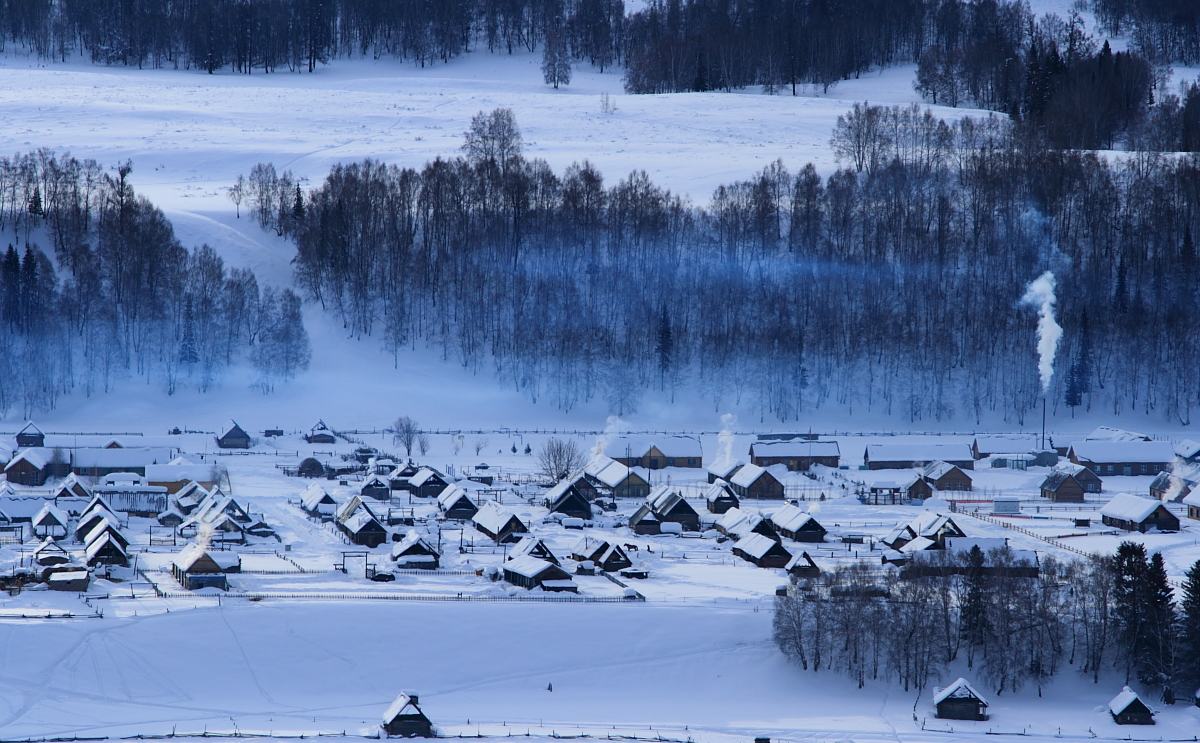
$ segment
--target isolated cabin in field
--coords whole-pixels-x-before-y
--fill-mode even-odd
[[[1162,502],[1130,494],[1118,494],[1101,509],[1102,520],[1104,524],[1128,531],[1146,532],[1150,530],[1169,531],[1179,531],[1180,521]]]
[[[941,492],[963,492],[972,490],[972,478],[958,466],[942,461],[928,463],[923,469],[921,477],[935,490]]]
[[[1026,453],[1031,453],[1038,450],[1039,446],[1037,434],[994,434],[976,436],[971,445],[971,451],[973,458],[977,460],[996,455]]]
[[[318,421],[305,436],[305,441],[310,444],[332,444],[336,443],[336,437],[334,433],[322,419]]]
[[[579,562],[591,562],[599,568],[607,572],[616,572],[631,567],[633,563],[626,552],[620,545],[610,543],[606,540],[583,537],[575,545],[572,550],[571,558]]]
[[[21,449],[9,461],[4,470],[8,482],[25,486],[38,487],[43,486],[50,475],[50,450],[38,447]]]
[[[528,555],[559,565],[560,561],[544,541],[537,537],[530,535],[525,535],[508,551],[508,560],[523,555]]]
[[[683,530],[690,531],[698,531],[700,524],[699,515],[678,490],[674,490],[669,486],[664,485],[656,488],[647,496],[646,501],[642,508],[648,508],[661,523],[671,522],[680,524]]]
[[[494,503],[487,503],[477,511],[471,519],[475,528],[498,544],[517,542],[521,537],[529,531],[524,522],[513,513]]]
[[[651,488],[647,480],[631,468],[607,456],[601,455],[592,459],[584,469],[584,475],[588,482],[599,492],[615,498],[643,498],[649,493]]]
[[[771,514],[770,520],[779,535],[795,541],[812,543],[824,541],[826,530],[812,515],[802,510],[798,506],[788,503]]]
[[[529,589],[540,588],[549,592],[566,592],[577,593],[578,589],[571,577],[558,565],[527,555],[523,555],[506,561],[502,565],[503,579],[510,584]]]
[[[1054,502],[1080,503],[1084,502],[1084,489],[1072,474],[1062,471],[1051,471],[1040,485],[1040,496]]]
[[[571,517],[589,520],[593,517],[593,509],[588,497],[579,485],[579,481],[583,479],[581,475],[566,478],[549,489],[546,494],[546,504],[551,513],[558,513]]]
[[[934,690],[933,700],[938,718],[944,719],[984,721],[988,718],[987,711],[988,703],[984,697],[980,694],[963,678],[959,678],[945,688]]]
[[[743,510],[739,506],[728,510],[715,522],[714,527],[718,532],[734,539],[739,539],[754,533],[778,540],[778,534],[773,523],[756,511]]]
[[[761,466],[752,463],[743,466],[734,475],[730,484],[736,494],[742,499],[758,499],[781,500],[784,496],[784,486],[781,480],[771,471]]]
[[[401,693],[388,707],[383,716],[382,727],[386,735],[390,737],[417,737],[430,738],[435,737],[433,727],[431,722],[418,705],[418,696],[414,693]]]
[[[1123,476],[1154,475],[1169,469],[1174,457],[1173,448],[1168,442],[1136,439],[1128,441],[1085,441],[1073,443],[1066,454],[1070,462],[1086,467],[1098,475],[1119,475]]]
[[[784,569],[791,575],[796,578],[814,578],[819,577],[821,571],[807,551],[803,551],[794,555]]]
[[[437,497],[437,505],[444,518],[449,520],[464,521],[470,521],[479,508],[466,490],[457,484],[450,484]]]
[[[824,441],[806,437],[797,437],[783,440],[765,439],[760,438],[751,444],[749,451],[750,463],[762,467],[781,465],[794,472],[805,472],[817,464],[837,469],[840,463],[840,447],[836,441]]]
[[[1108,707],[1113,720],[1119,725],[1155,725],[1154,713],[1130,687],[1124,687],[1122,691],[1109,702]]]
[[[760,534],[750,534],[736,541],[731,549],[733,554],[762,568],[784,568],[791,562],[792,556],[780,542]]]
[[[435,498],[450,484],[439,472],[427,467],[422,467],[408,479],[408,489],[414,496],[426,498]]]
[[[216,443],[219,448],[226,449],[248,449],[251,445],[251,439],[248,433],[235,421],[231,421],[231,424],[223,433],[216,437]]]
[[[227,574],[241,572],[241,563],[239,554],[231,551],[210,551],[198,544],[193,543],[184,548],[172,561],[172,575],[186,590],[196,590],[210,587],[228,591]]]
[[[932,462],[942,461],[966,470],[974,469],[974,458],[968,445],[964,444],[934,443],[881,443],[868,445],[864,453],[864,464],[868,470],[921,468]]]
[[[440,565],[440,554],[435,547],[417,532],[410,530],[402,540],[393,546],[391,556],[397,568],[431,570],[437,569]]]
[[[699,440],[693,437],[664,435],[652,438],[642,437],[618,437],[608,444],[605,450],[607,456],[629,467],[641,467],[645,469],[654,470],[670,467],[698,468],[702,466],[702,448]]]
[[[1071,474],[1083,489],[1084,493],[1100,493],[1102,490],[1102,480],[1096,473],[1084,466],[1072,463],[1068,461],[1062,461],[1055,466],[1052,471],[1059,472],[1065,472]]]
[[[740,501],[728,483],[721,478],[710,483],[705,492],[706,507],[709,512],[715,514],[724,514],[732,508],[740,507]]]
[[[311,517],[327,520],[333,517],[337,508],[337,502],[329,492],[318,483],[314,483],[305,490],[301,497],[301,508]]]
[[[64,538],[68,532],[68,517],[59,509],[51,503],[46,503],[31,521],[33,536],[38,537]]]
[[[31,420],[15,435],[15,443],[17,448],[41,447],[45,447],[45,435]]]
[[[363,481],[359,488],[359,494],[376,500],[385,501],[390,500],[391,494],[390,482],[382,475],[372,474]]]

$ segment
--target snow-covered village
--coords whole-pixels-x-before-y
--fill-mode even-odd
[[[1184,0],[0,0],[0,743],[191,739],[559,738],[657,743],[950,743],[988,739],[1200,742],[1200,13]]]

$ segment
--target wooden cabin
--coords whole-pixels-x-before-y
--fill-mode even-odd
[[[525,535],[508,551],[508,560],[523,555],[528,555],[559,565],[560,561],[544,541],[537,537],[530,535]]]
[[[958,466],[942,461],[926,464],[922,471],[922,478],[935,490],[941,492],[966,492],[972,490],[972,478]]]
[[[683,496],[681,492],[672,489],[668,486],[659,486],[648,495],[645,503],[661,523],[673,522],[679,524],[686,531],[699,531],[700,519],[699,515]]]
[[[517,542],[521,537],[529,531],[526,525],[512,512],[502,508],[494,503],[489,503],[478,509],[471,519],[475,529],[492,539],[496,544],[501,544]]]
[[[524,555],[505,561],[502,565],[503,579],[508,583],[531,590],[537,588],[550,592],[563,592],[578,593],[578,588],[570,576],[558,565],[528,555]]]
[[[1129,686],[1125,688],[1109,702],[1108,707],[1113,720],[1120,725],[1155,725],[1154,713]]]
[[[821,465],[836,469],[840,463],[840,447],[836,441],[824,441],[804,436],[782,440],[761,438],[750,445],[749,455],[751,464],[764,468],[783,464],[789,471],[805,472],[815,465]]]
[[[1074,475],[1064,471],[1052,471],[1042,482],[1040,488],[1040,496],[1054,502],[1083,503],[1085,498],[1083,486],[1077,480]]]
[[[806,579],[819,577],[821,571],[807,551],[803,551],[794,555],[784,569],[793,577],[796,578]]]
[[[239,554],[231,551],[209,551],[199,544],[193,543],[184,548],[172,561],[172,576],[187,590],[196,590],[204,588],[217,588],[226,591],[229,587],[227,574],[241,572],[241,563]]]
[[[451,484],[442,490],[437,497],[437,505],[444,518],[449,520],[470,521],[479,509],[467,491],[456,484]]]
[[[1150,530],[1167,531],[1178,531],[1180,527],[1179,519],[1162,502],[1130,494],[1118,494],[1101,509],[1102,520],[1104,524],[1128,531],[1146,532]]]
[[[759,534],[775,540],[779,539],[778,533],[772,521],[755,511],[745,510],[739,508],[732,508],[722,515],[714,524],[715,530],[724,535],[735,539],[740,539],[751,534]]]
[[[1066,455],[1070,462],[1086,467],[1098,475],[1130,476],[1143,475],[1156,475],[1160,472],[1169,470],[1174,457],[1173,448],[1167,441],[1128,440],[1086,440],[1072,444]]]
[[[363,496],[382,501],[389,501],[391,497],[391,488],[389,480],[385,477],[377,474],[372,474],[365,479],[359,488],[359,494]]]
[[[650,493],[651,487],[647,480],[631,468],[607,456],[601,455],[592,459],[584,469],[584,478],[599,492],[614,498],[643,498]]]
[[[216,443],[219,448],[226,449],[249,449],[251,445],[251,439],[248,433],[235,421],[231,421],[231,424],[223,433],[216,437]]]
[[[16,453],[4,468],[4,473],[8,482],[33,487],[39,487],[44,485],[50,475],[50,451],[43,448],[27,448]]]
[[[640,467],[645,469],[654,470],[671,467],[690,468],[702,468],[702,448],[699,440],[693,437],[677,435],[666,435],[652,438],[619,437],[610,442],[604,451],[607,456],[629,467]]]
[[[334,433],[323,420],[319,420],[305,436],[305,441],[310,444],[332,444],[336,443],[336,437]]]
[[[784,486],[781,480],[769,470],[756,464],[751,463],[740,468],[734,475],[729,484],[740,499],[775,500],[782,500],[784,496]]]
[[[1012,454],[1027,454],[1038,450],[1039,444],[1037,434],[1008,434],[979,435],[974,438],[971,445],[971,453],[974,459],[978,460],[997,455]]]
[[[987,711],[988,703],[984,697],[980,694],[963,678],[959,678],[943,689],[935,689],[933,699],[937,717],[943,719],[983,721],[988,719]]]
[[[1200,490],[1196,490],[1185,496],[1181,502],[1185,505],[1186,509],[1187,517],[1194,520],[1200,520]]]
[[[117,566],[127,566],[129,562],[126,549],[116,537],[112,531],[105,531],[88,543],[85,549],[85,561],[88,566],[104,565]]]
[[[760,534],[750,534],[736,541],[732,548],[733,554],[762,568],[784,568],[791,562],[792,556],[780,542]]]
[[[712,514],[723,514],[731,509],[740,507],[740,501],[728,483],[724,479],[719,479],[710,483],[705,492],[706,509]]]
[[[381,727],[387,737],[413,737],[434,738],[435,734],[431,722],[418,705],[418,696],[414,693],[402,693],[392,702],[384,713]]]
[[[45,435],[31,420],[15,435],[15,444],[18,449],[34,447],[40,448],[45,446]]]
[[[408,489],[415,496],[425,498],[437,498],[450,483],[438,472],[428,467],[422,467],[408,479]]]
[[[35,537],[46,538],[62,538],[67,535],[69,519],[63,512],[51,503],[46,503],[33,518],[31,522],[32,532]]]
[[[551,513],[559,513],[569,517],[591,520],[593,516],[593,510],[588,496],[583,485],[584,477],[580,475],[569,477],[561,481],[548,490],[546,496],[546,504]]]
[[[415,531],[409,531],[404,539],[394,545],[392,551],[391,556],[397,568],[431,570],[439,569],[440,563],[440,554],[435,547]]]
[[[335,514],[337,509],[337,502],[329,492],[318,483],[314,483],[305,490],[301,497],[301,508],[311,517],[329,521]]]
[[[709,465],[707,469],[707,479],[710,484],[719,481],[728,482],[736,471],[746,463],[740,460],[722,460]]]
[[[616,572],[630,567],[634,564],[620,544],[614,544],[602,539],[590,539],[585,537],[580,539],[573,548],[571,558],[579,562],[591,562],[597,567],[607,572]]]
[[[787,504],[777,510],[770,516],[770,520],[778,534],[794,541],[812,543],[823,542],[826,534],[826,529],[810,514],[791,504]]]
[[[964,444],[936,443],[882,443],[867,445],[864,454],[864,463],[868,470],[921,468],[930,463],[941,461],[958,467],[964,470],[974,470],[974,458],[968,445]]]

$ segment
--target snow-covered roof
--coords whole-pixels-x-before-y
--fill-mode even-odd
[[[438,496],[436,500],[439,507],[443,511],[448,510],[464,498],[473,503],[467,491],[462,488],[458,483],[452,483],[445,488]]]
[[[438,473],[431,469],[426,467],[423,467],[409,478],[409,485],[415,487],[420,487],[432,477],[438,476]]]
[[[1109,702],[1108,707],[1112,714],[1118,715],[1125,711],[1132,703],[1141,701],[1139,697],[1130,687],[1126,686]]]
[[[605,455],[600,455],[592,459],[585,468],[584,472],[606,486],[612,488],[619,486],[630,474],[629,467]]]
[[[199,544],[193,543],[187,546],[178,553],[173,560],[173,564],[180,570],[186,572],[192,571],[196,563],[206,558],[212,561],[220,571],[224,572],[241,566],[240,556],[237,552],[216,550],[209,551]]]
[[[145,479],[149,482],[181,482],[185,481],[206,482],[216,481],[213,464],[198,464],[190,462],[180,462],[174,461],[166,464],[150,464],[145,467]]]
[[[73,467],[83,469],[101,468],[105,469],[129,467],[134,468],[143,468],[151,464],[168,462],[173,458],[171,448],[151,447],[106,448],[98,447],[73,449],[71,458]]]
[[[57,525],[65,527],[68,523],[68,517],[52,503],[46,503],[32,519],[32,524],[36,526]]]
[[[1150,441],[1151,437],[1143,433],[1126,430],[1104,425],[1094,429],[1082,439],[1086,441]]]
[[[751,457],[792,458],[819,457],[840,457],[840,448],[837,441],[813,440],[800,437],[792,439],[777,441],[756,441],[751,444]]]
[[[982,454],[1014,454],[1031,452],[1038,447],[1038,439],[1037,434],[1011,433],[1009,434],[989,434],[977,435],[974,439],[975,446]]]
[[[917,536],[900,547],[899,551],[902,553],[909,553],[922,551],[932,548],[936,543],[931,539],[924,536]]]
[[[948,461],[957,461],[972,460],[973,456],[967,444],[935,443],[876,443],[867,446],[867,458],[873,462],[929,462],[941,460]]]
[[[1192,439],[1186,439],[1177,443],[1174,448],[1175,455],[1180,458],[1186,460],[1191,460],[1200,458],[1200,441]]]
[[[521,555],[506,561],[503,565],[504,569],[527,578],[533,579],[547,570],[555,568],[553,564],[545,560],[529,555]]]
[[[668,485],[662,485],[657,487],[648,494],[646,498],[646,503],[654,512],[659,513],[669,512],[673,509],[681,502],[687,505],[682,493]]]
[[[17,435],[21,435],[27,433],[33,433],[41,435],[44,435],[40,428],[35,425],[33,421],[28,421],[23,428],[19,430]]]
[[[385,711],[383,715],[383,723],[389,723],[401,715],[407,716],[412,715],[424,715],[421,711],[410,695],[406,693],[400,693]]]
[[[1061,472],[1076,476],[1092,471],[1083,465],[1074,463],[1064,459],[1059,461],[1052,469],[1052,472]]]
[[[511,519],[516,518],[514,513],[501,507],[493,502],[488,502],[475,513],[472,520],[475,524],[494,534],[499,533]]]
[[[54,554],[67,555],[66,550],[52,537],[44,537],[42,542],[33,550],[32,554],[35,559],[44,554]]]
[[[719,479],[714,482],[709,484],[704,492],[705,501],[713,501],[720,498],[727,498],[731,497],[736,498],[736,495],[730,490],[729,485],[724,479]]]
[[[112,544],[122,555],[127,554],[121,543],[114,538],[112,534],[106,531],[97,538],[87,543],[85,551],[85,555],[88,560],[92,558],[107,545]]]
[[[780,543],[775,540],[761,534],[755,533],[750,533],[739,539],[734,545],[738,549],[751,557],[757,559],[761,558],[773,549],[784,549]]]
[[[660,436],[623,436],[615,438],[607,444],[604,452],[607,456],[615,458],[638,457],[646,455],[652,447],[658,449],[665,457],[678,458],[690,457],[697,458],[702,456],[702,448],[699,440],[692,437],[676,435],[664,435]]]
[[[744,460],[738,459],[724,459],[711,463],[707,468],[707,472],[712,474],[721,479],[728,479],[733,471],[744,464]]]
[[[797,531],[803,527],[809,522],[814,520],[812,516],[795,505],[789,503],[776,510],[770,517],[772,522],[778,527],[786,531]]]
[[[852,483],[871,489],[893,489],[906,490],[912,486],[921,479],[920,473],[915,470],[900,469],[902,470],[861,470],[845,473],[845,479]]]
[[[1200,489],[1195,489],[1181,500],[1182,503],[1189,506],[1200,507]]]
[[[923,471],[926,478],[935,480],[940,479],[950,472],[959,468],[955,465],[940,460],[926,464]]]
[[[1071,450],[1078,459],[1094,463],[1162,463],[1171,462],[1174,458],[1174,451],[1170,444],[1164,441],[1135,440],[1106,440],[1100,441],[1086,440],[1072,444]]]
[[[547,501],[553,504],[566,493],[583,477],[583,473],[579,472],[568,476],[553,485],[545,494]]]
[[[382,524],[375,517],[367,508],[359,508],[347,517],[342,519],[340,523],[352,533],[356,533],[373,523],[383,528]]]
[[[39,470],[45,469],[50,461],[52,449],[42,447],[29,447],[19,451],[16,455],[12,457],[5,469],[7,471],[14,468],[19,463],[23,461],[27,462],[34,467]]]
[[[741,467],[733,476],[730,481],[734,485],[741,487],[750,487],[763,476],[775,477],[768,469],[752,463],[748,463]]]
[[[309,511],[315,510],[319,506],[323,504],[336,504],[336,502],[324,487],[318,483],[313,483],[303,493],[301,499],[303,507]]]
[[[88,531],[83,540],[85,544],[90,544],[109,532],[114,532],[120,535],[120,532],[116,525],[106,517],[103,517],[93,525]]]
[[[1115,495],[1101,510],[1101,515],[1124,521],[1129,521],[1137,523],[1143,521],[1155,512],[1162,505],[1160,501],[1126,493]]]
[[[935,689],[933,700],[936,705],[948,699],[969,699],[973,698],[977,700],[985,706],[989,705],[986,699],[963,678],[960,677],[944,688],[940,689]]]
[[[405,536],[401,541],[394,544],[392,551],[392,555],[393,559],[403,556],[405,552],[416,547],[420,547],[436,556],[438,554],[433,545],[415,530],[409,530]]]

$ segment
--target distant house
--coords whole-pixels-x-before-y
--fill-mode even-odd
[[[231,421],[231,425],[220,435],[216,439],[217,447],[225,449],[248,449],[251,445],[251,439],[247,432],[235,421]]]
[[[776,465],[783,465],[790,471],[804,472],[817,464],[837,469],[840,463],[840,447],[836,441],[821,441],[804,436],[785,440],[766,440],[760,439],[752,443],[749,451],[750,463],[762,467],[770,467]]]
[[[1189,464],[1200,464],[1200,441],[1192,439],[1185,439],[1175,445],[1174,450],[1177,459]]]
[[[1104,524],[1128,531],[1145,532],[1152,529],[1163,531],[1179,531],[1180,521],[1162,502],[1130,494],[1118,494],[1101,509],[1102,520]]]
[[[937,461],[926,464],[922,471],[922,477],[933,489],[942,492],[963,492],[972,490],[972,478],[958,466],[942,461]]]
[[[50,475],[50,450],[44,448],[36,447],[23,449],[16,453],[10,460],[4,469],[7,481],[16,484],[34,487],[43,486]]]
[[[771,521],[779,535],[800,542],[823,542],[827,530],[818,523],[814,517],[793,504],[787,504],[774,512],[770,517]]]
[[[404,539],[394,545],[391,556],[397,568],[432,570],[437,569],[440,564],[440,554],[435,547],[415,531],[409,531]]]
[[[41,567],[64,564],[70,561],[70,557],[66,550],[54,539],[50,537],[46,537],[34,550],[32,554],[33,560]]]
[[[721,479],[712,482],[705,491],[705,498],[707,510],[711,513],[718,514],[723,514],[732,508],[740,507],[740,501],[728,483]]]
[[[559,566],[529,555],[524,555],[504,562],[501,566],[504,580],[510,584],[529,589],[540,588],[549,592],[566,592],[577,593],[578,589],[571,577]]]
[[[609,457],[601,455],[592,459],[584,469],[585,478],[598,490],[614,498],[644,498],[650,491],[651,487],[645,478],[631,468]]]
[[[857,493],[861,502],[872,505],[894,505],[916,500],[923,500],[932,496],[932,488],[917,471],[907,471],[881,477],[866,477],[867,473],[858,473],[849,480],[857,485]]]
[[[698,468],[702,466],[702,449],[699,439],[686,436],[664,436],[655,437],[619,437],[610,442],[605,451],[607,456],[629,467],[641,467],[645,469],[655,470],[669,467]]]
[[[780,542],[760,534],[750,534],[736,541],[731,549],[733,554],[762,568],[784,568],[791,562],[792,556]]]
[[[791,575],[796,578],[815,578],[819,576],[821,571],[807,551],[803,551],[794,555],[784,569]]]
[[[965,533],[950,516],[931,512],[924,512],[909,522],[900,524],[881,540],[885,545],[894,550],[900,550],[908,543],[917,539],[927,539],[937,549],[944,549],[947,539],[955,537],[966,537]]]
[[[80,593],[86,591],[90,581],[90,573],[85,569],[62,566],[62,569],[54,568],[48,570],[49,573],[45,579],[50,590]]]
[[[1116,723],[1122,725],[1155,725],[1154,713],[1130,687],[1124,687],[1122,691],[1111,700],[1108,705],[1109,712]]]
[[[1173,449],[1169,442],[1136,439],[1111,441],[1083,441],[1072,444],[1067,453],[1068,460],[1092,470],[1096,475],[1154,475],[1169,469],[1174,457]]]
[[[739,539],[754,533],[760,534],[772,539],[778,539],[778,533],[772,521],[753,511],[743,510],[738,507],[727,510],[716,522],[714,528],[719,532],[731,538]]]
[[[335,517],[335,523],[338,529],[354,544],[373,548],[388,541],[389,535],[387,529],[367,504],[357,495],[350,498],[338,511]]]
[[[80,476],[86,477],[101,478],[114,473],[132,473],[145,476],[147,465],[168,463],[175,458],[172,448],[161,447],[123,447],[119,445],[115,446],[76,448],[70,451],[70,470]]]
[[[1084,490],[1073,474],[1063,471],[1056,470],[1049,473],[1040,485],[1040,493],[1042,497],[1054,502],[1069,502],[1080,503],[1084,502]]]
[[[1200,484],[1200,470],[1179,474],[1175,472],[1163,472],[1156,476],[1149,486],[1149,497],[1156,500],[1169,500],[1173,502],[1180,502]]]
[[[383,715],[382,727],[387,737],[417,737],[430,738],[435,737],[433,727],[431,722],[418,705],[418,696],[413,693],[402,693],[391,703]]]
[[[196,463],[184,457],[177,457],[164,464],[149,464],[145,466],[145,480],[148,485],[164,487],[169,494],[174,494],[191,483],[196,483],[207,489],[215,487],[219,478],[218,469],[213,463]]]
[[[930,463],[941,461],[958,467],[964,470],[974,469],[974,458],[970,447],[965,444],[933,443],[882,443],[867,445],[864,454],[864,463],[868,470],[921,468]]]
[[[642,517],[648,514],[659,524],[671,522],[680,524],[684,531],[698,531],[700,523],[699,515],[679,491],[664,485],[656,488],[648,495],[645,502],[635,513],[630,522],[630,526],[634,527],[636,521],[643,521]],[[659,533],[656,530],[643,533]]]
[[[751,463],[742,467],[734,474],[730,484],[737,495],[742,499],[758,499],[781,500],[784,496],[784,486],[781,480],[769,470],[756,464]]]
[[[359,494],[363,496],[382,501],[389,501],[392,493],[389,480],[384,476],[376,474],[371,474],[362,482],[359,488]]]
[[[1102,490],[1102,480],[1097,474],[1087,467],[1067,461],[1063,461],[1056,464],[1052,471],[1061,472],[1065,472],[1071,474],[1082,488],[1085,493],[1100,493]]]
[[[439,510],[445,518],[450,520],[467,521],[471,519],[479,509],[477,504],[473,501],[468,492],[457,484],[452,484],[444,488],[437,498],[437,503]]]
[[[1187,507],[1187,515],[1189,519],[1200,520],[1200,490],[1196,490],[1185,496],[1182,502]]]
[[[45,447],[45,435],[31,420],[15,435],[15,443],[18,448],[41,447]]]
[[[607,572],[616,572],[631,567],[633,563],[623,548],[618,544],[614,544],[602,539],[591,539],[584,537],[579,540],[574,547],[571,555],[572,559],[581,562],[591,562],[599,568]]]
[[[728,482],[736,471],[746,463],[740,460],[727,459],[723,459],[709,465],[707,469],[707,479],[709,483],[713,483],[719,480]]]
[[[405,464],[396,466],[388,475],[391,486],[393,490],[409,490],[409,479],[420,471],[420,467],[411,461]]]
[[[67,498],[79,498],[90,499],[92,495],[90,488],[79,479],[74,473],[70,473],[61,481],[53,493],[54,499]]]
[[[241,568],[240,554],[230,551],[209,551],[199,544],[193,543],[184,548],[172,561],[172,574],[186,590],[196,590],[204,588],[218,588],[222,590],[228,590],[227,574],[240,572]]]
[[[1005,434],[979,435],[974,438],[971,445],[971,451],[973,458],[977,460],[996,455],[1031,453],[1038,450],[1039,442],[1036,434]]]
[[[318,483],[314,483],[305,490],[301,497],[301,507],[308,515],[316,518],[327,519],[332,518],[337,508],[337,502],[329,492]]]
[[[579,485],[584,476],[580,475],[565,478],[547,491],[546,496],[546,503],[551,513],[558,513],[571,517],[590,520],[593,516],[592,506],[587,496]]]
[[[68,516],[51,503],[47,503],[33,518],[31,523],[33,536],[44,538],[64,538],[68,532]]]
[[[543,540],[531,535],[525,535],[508,551],[508,560],[524,555],[528,555],[559,565],[560,561]]]
[[[88,566],[104,565],[117,566],[127,566],[129,561],[125,546],[117,539],[111,531],[105,531],[87,544],[85,548],[85,561]]]
[[[323,420],[318,420],[305,437],[306,442],[310,444],[332,444],[336,443],[336,437],[332,430],[327,426]]]
[[[528,528],[521,519],[511,512],[494,503],[487,503],[477,511],[471,519],[475,529],[487,536],[498,544],[510,543],[518,541],[522,535],[528,533]]]
[[[988,703],[984,697],[980,694],[963,678],[959,678],[945,688],[934,690],[933,700],[938,718],[944,719],[984,721],[988,718],[987,711]]]
[[[436,498],[448,485],[447,481],[439,472],[427,467],[422,467],[408,479],[408,489],[414,496],[426,498]]]

